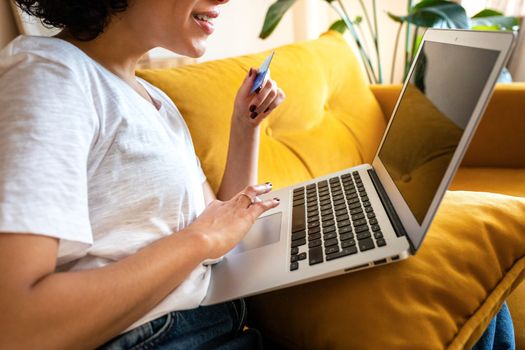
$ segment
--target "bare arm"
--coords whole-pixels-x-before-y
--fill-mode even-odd
[[[54,273],[59,242],[55,239],[43,236],[14,234],[0,234],[0,274],[2,281],[0,292],[0,349],[26,348],[39,349],[89,349],[100,345],[122,332],[159,302],[187,277],[189,273],[205,259],[218,257],[224,254],[240,241],[258,216],[263,212],[277,205],[278,201],[268,201],[249,206],[246,196],[236,196],[231,201],[225,202],[214,201],[195,222],[177,234],[169,236],[154,243],[133,255],[106,267],[80,272]],[[266,185],[244,189],[250,196],[267,192]]]
[[[243,82],[238,92],[235,100],[230,135],[226,167],[223,178],[217,194],[217,198],[226,201],[245,187],[257,183],[260,129],[260,123],[278,106],[282,103],[285,97],[284,93],[268,75],[260,91],[253,94],[249,93],[257,72],[253,68]]]

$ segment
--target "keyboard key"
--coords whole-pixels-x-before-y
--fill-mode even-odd
[[[361,226],[361,225],[365,225],[367,224],[367,220],[365,219],[361,219],[353,221],[353,223],[354,227]]]
[[[299,255],[292,255],[291,258],[291,263],[295,262],[299,260]]]
[[[369,200],[368,196],[364,195],[366,196],[362,196],[361,199],[363,201],[369,201]]]
[[[318,222],[319,220],[319,216],[310,216],[312,217],[308,217],[307,221],[309,222],[307,223],[314,222]]]
[[[321,216],[325,216],[326,215],[331,214],[333,213],[331,208],[327,210],[321,210]]]
[[[358,233],[366,231],[368,231],[368,225],[365,224],[365,225],[358,226],[354,228],[355,232]]]
[[[308,230],[309,235],[310,234],[313,234],[321,232],[321,231],[320,227],[314,227],[316,228],[312,228]]]
[[[347,213],[347,210],[345,209],[342,209],[338,210],[335,212],[336,216],[342,215]]]
[[[331,246],[325,249],[325,254],[328,255],[339,252],[339,248],[336,244],[335,246]]]
[[[346,233],[344,234],[340,234],[339,238],[341,241],[345,241],[348,240],[353,239],[353,234],[351,233]]]
[[[310,241],[317,240],[321,238],[321,234],[319,233],[314,233],[316,234],[311,234],[308,236],[308,240]]]
[[[322,242],[321,239],[317,239],[317,240],[310,241],[308,245],[309,248],[313,248],[316,247],[321,246]]]
[[[338,226],[339,228],[347,226],[350,226],[351,222],[348,220],[343,220],[339,222],[338,221]]]
[[[327,254],[326,260],[328,261],[343,257],[357,253],[357,249],[355,246],[353,247],[346,248],[336,253],[335,253],[328,255]]]
[[[305,229],[305,209],[304,205],[300,205],[302,206],[295,206],[293,207],[292,216],[292,232],[295,232],[300,231]]]
[[[298,255],[298,259],[299,261],[304,260],[305,260],[307,256],[306,252],[304,252]]]
[[[350,219],[349,218],[348,214],[344,214],[337,216],[336,219],[339,223],[340,222]]]
[[[318,184],[318,188],[320,189],[321,188],[327,187],[328,185],[328,183],[325,179],[324,181],[320,181]]]
[[[350,233],[352,232],[352,230],[351,226],[347,226],[339,228],[339,234]]]
[[[304,208],[304,203],[305,203],[304,199],[299,199],[295,200],[294,198],[293,205],[294,207],[299,206],[303,206]]]
[[[313,221],[315,222],[309,222],[308,224],[308,228],[314,228],[320,226],[320,223],[317,221]]]
[[[361,204],[360,202],[356,202],[356,203],[349,205],[349,209],[352,210],[352,209],[361,208]]]
[[[359,198],[349,198],[347,202],[350,204],[352,204],[360,202]]]
[[[336,205],[335,208],[336,212],[340,210],[345,210],[346,212],[346,204],[338,204],[340,205]]]
[[[378,223],[377,219],[373,218],[375,219],[370,219],[369,222],[370,225],[374,225],[378,224]]]
[[[291,237],[292,241],[298,240],[306,237],[306,232],[304,231],[298,231],[300,232],[293,233]]]
[[[322,221],[324,222],[328,221],[333,220],[334,217],[332,213],[325,215],[322,216]]]
[[[356,214],[352,215],[352,220],[356,221],[357,220],[363,219],[365,217],[364,213],[358,213],[360,214]]]
[[[361,252],[362,252],[375,248],[375,246],[373,240],[370,238],[360,241],[359,242],[359,248]]]
[[[304,191],[304,187],[299,187],[301,188],[297,188],[293,190],[294,195],[298,193],[303,193]]]
[[[366,212],[370,214],[371,213],[373,214],[374,212],[372,207],[367,207],[365,210]]]
[[[335,230],[335,226],[333,225],[329,226],[328,226],[324,228],[323,229],[323,233],[334,232]]]
[[[293,271],[298,270],[299,266],[298,262],[292,262],[290,266],[290,271]]]
[[[296,247],[295,247],[291,249],[291,255],[297,255],[299,253],[299,249]]]
[[[314,183],[312,184],[310,184],[306,186],[307,191],[309,189],[314,189],[316,188],[316,184]]]
[[[381,231],[378,231],[374,233],[374,238],[378,239],[383,238],[383,235]]]
[[[363,204],[364,207],[370,207],[371,205],[372,204],[368,201],[364,201]]]
[[[378,247],[386,246],[384,245],[386,245],[386,241],[382,238],[378,239],[377,238],[377,242],[376,240]]]
[[[330,232],[323,235],[323,238],[325,241],[331,239],[337,238],[337,234],[334,230],[333,232]]]
[[[379,225],[373,225],[371,226],[372,230],[372,231],[377,232],[375,231],[380,231],[381,229]]]
[[[353,215],[359,214],[364,212],[362,210],[359,206],[358,208],[352,209],[350,210],[350,214]]]
[[[306,244],[306,238],[303,238],[298,240],[292,241],[291,248],[292,246],[292,248],[301,246]]]
[[[327,227],[332,226],[335,224],[334,220],[330,220],[323,222],[322,225],[323,228]]]
[[[354,246],[356,245],[356,241],[353,239],[345,241],[344,240],[341,244],[341,247],[344,248],[345,248],[349,247]]]
[[[364,231],[366,232],[361,232],[356,234],[356,237],[359,241],[370,238],[371,236],[370,232],[368,231]]]
[[[368,212],[367,210],[367,217],[370,218],[375,218],[375,214],[372,210],[372,212]],[[370,208],[371,210],[371,207],[366,208],[368,209]]]
[[[321,263],[324,261],[323,256],[323,251],[321,246],[310,249],[309,250],[308,254],[309,258],[309,265],[314,265],[320,263]]]
[[[332,239],[330,239],[325,241],[324,244],[325,247],[329,247],[331,246],[338,245],[338,239],[336,238]]]

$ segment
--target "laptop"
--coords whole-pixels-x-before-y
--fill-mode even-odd
[[[207,305],[258,294],[403,260],[416,253],[420,247],[447,188],[460,163],[488,102],[496,82],[509,56],[514,40],[514,33],[428,29],[424,36],[372,164],[364,164],[271,192],[267,198],[279,197],[281,204],[260,217],[242,241],[217,264],[212,267],[211,284],[203,304]]]

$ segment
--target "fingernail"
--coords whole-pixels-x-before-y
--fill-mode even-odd
[[[280,202],[280,199],[276,197],[277,198],[273,198],[275,201]]]
[[[269,111],[270,107],[269,107],[263,112],[266,113]]]
[[[270,182],[266,182],[265,184],[269,187],[271,188],[272,187],[272,183]]]
[[[256,106],[255,105],[251,105],[249,109],[250,112],[254,112],[256,110]]]
[[[259,94],[261,90],[261,87],[260,87],[255,90],[256,94]]]
[[[258,113],[256,112],[252,112],[251,115],[251,119],[255,119],[258,115]]]

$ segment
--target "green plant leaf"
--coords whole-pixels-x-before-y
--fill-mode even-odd
[[[459,28],[464,29],[469,28],[469,21],[464,8],[460,5],[454,2],[445,0],[423,0],[414,6],[408,15],[404,16],[397,16],[390,13],[387,14],[395,21],[402,23],[407,22],[415,25],[419,27],[424,27],[429,28],[439,26],[444,26],[448,28]]]
[[[362,23],[363,19],[363,17],[361,16],[356,16],[353,22],[354,24],[358,25]]]
[[[476,18],[490,17],[499,16],[504,16],[504,14],[498,11],[491,9],[484,9],[472,17],[473,19]]]
[[[488,17],[482,17],[472,18],[471,24],[473,29],[478,30],[505,30],[509,31],[515,28],[520,26],[520,22],[518,18],[510,16],[490,16]],[[493,29],[487,29],[491,27]]]
[[[290,8],[297,0],[278,0],[270,6],[266,14],[264,22],[263,27],[259,35],[260,38],[263,39],[267,38],[275,29],[283,17]]]
[[[336,21],[330,26],[329,30],[333,30],[339,32],[339,33],[344,34],[347,29],[345,22],[341,18],[341,20]]]

